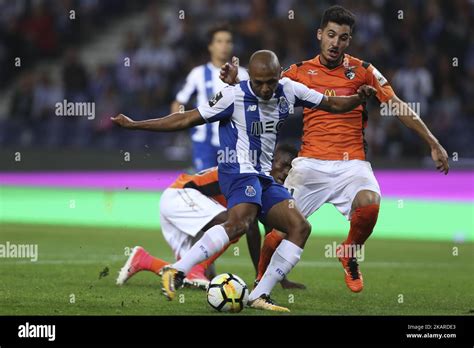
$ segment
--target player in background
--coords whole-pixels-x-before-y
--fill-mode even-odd
[[[367,146],[363,133],[368,120],[366,105],[363,104],[352,111],[335,115],[321,109],[303,108],[303,137],[299,157],[293,161],[291,170],[284,184],[292,193],[297,205],[305,217],[309,217],[325,203],[331,203],[351,222],[348,236],[343,242],[337,253],[344,269],[346,286],[353,292],[360,292],[363,288],[363,278],[353,251],[364,244],[371,234],[377,221],[381,197],[379,185],[366,158]],[[320,54],[312,59],[292,65],[282,73],[282,77],[287,77],[323,94],[341,96],[353,94],[360,86],[366,84],[376,88],[378,100],[388,106],[392,113],[407,127],[412,130],[429,146],[432,158],[437,169],[445,174],[449,171],[448,157],[446,151],[417,114],[405,103],[397,97],[387,80],[372,64],[351,56],[345,53],[350,43],[355,22],[355,17],[351,12],[340,6],[332,6],[325,11],[316,37],[320,43]],[[281,234],[272,233],[265,238],[259,269],[260,276],[270,261],[271,252],[276,249],[283,238]],[[222,67],[221,76],[227,83],[236,83],[236,68],[228,63]]]
[[[181,174],[163,193],[161,197],[160,214],[161,230],[166,241],[171,248],[177,261],[188,251],[193,244],[202,237],[203,233],[211,227],[227,221],[227,203],[219,188],[217,167],[213,167],[195,174]],[[150,271],[160,276],[162,268],[171,263],[153,256],[141,246],[136,246],[120,271],[117,280],[117,285],[122,285],[136,274],[142,271]],[[205,272],[211,269],[214,262],[231,244],[239,241],[236,239],[224,247],[221,251],[210,258],[195,266],[190,270],[183,281],[184,285],[194,286],[205,289],[211,279],[215,276],[215,272]],[[282,185],[291,167],[291,163],[297,154],[297,150],[289,145],[284,144],[277,146],[270,175]],[[247,233],[247,241],[251,259],[257,272],[260,253],[261,239],[257,223],[251,225]],[[280,283],[284,289],[301,288],[301,284],[291,282],[285,277]]]
[[[367,86],[361,86],[354,95],[343,97],[327,97],[287,78],[280,79],[281,66],[276,55],[270,51],[257,51],[252,56],[249,63],[250,80],[245,80],[235,86],[228,86],[222,90],[209,102],[183,114],[175,113],[166,117],[141,121],[134,121],[122,114],[111,119],[116,123],[127,128],[166,132],[181,130],[207,122],[220,121],[219,129],[221,149],[226,154],[219,162],[219,184],[228,204],[228,219],[224,224],[213,226],[191,248],[179,261],[163,269],[162,282],[163,293],[170,301],[174,298],[185,276],[193,266],[216,254],[230,241],[244,234],[257,217],[264,223],[287,234],[287,239],[283,240],[276,250],[264,275],[258,285],[249,295],[249,307],[277,311],[290,311],[287,308],[275,305],[270,296],[273,287],[287,275],[300,259],[306,241],[311,231],[311,226],[296,207],[290,193],[269,175],[275,145],[279,131],[293,106],[303,105],[309,108],[319,108],[336,113],[346,112],[353,109],[376,92],[374,88]]]
[[[209,31],[208,38],[208,49],[210,56],[210,61],[191,70],[182,89],[177,94],[175,100],[171,106],[171,113],[184,112],[184,106],[188,104],[193,94],[196,94],[197,105],[201,105],[209,100],[219,91],[227,85],[219,79],[220,67],[230,59],[233,48],[232,33],[230,27],[222,25],[213,28]],[[219,144],[218,123],[208,123],[192,128],[191,132],[193,164],[196,171],[217,166],[217,152],[219,148]],[[239,67],[238,74],[241,79],[248,79],[248,74],[246,69]]]

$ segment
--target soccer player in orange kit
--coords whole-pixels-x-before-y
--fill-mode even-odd
[[[322,110],[305,108],[303,112],[303,132],[302,145],[298,156],[292,163],[292,168],[285,182],[285,186],[289,189],[295,199],[296,204],[305,217],[309,217],[325,203],[332,203],[350,222],[350,229],[347,238],[338,249],[337,254],[345,273],[345,281],[349,289],[355,293],[363,290],[363,279],[354,253],[344,253],[345,250],[357,250],[346,246],[361,247],[372,233],[378,217],[380,201],[380,189],[369,162],[366,160],[367,146],[364,136],[368,115],[364,104],[351,111],[337,115]],[[344,53],[350,43],[355,22],[355,16],[345,8],[336,5],[329,8],[324,12],[320,27],[317,31],[317,38],[320,43],[320,54],[312,59],[292,65],[282,73],[282,76],[304,84],[310,88],[329,96],[344,96],[353,94],[361,85],[366,84],[376,88],[377,92],[376,96],[380,102],[390,106],[393,113],[404,125],[414,131],[427,143],[431,150],[431,156],[438,170],[446,175],[449,169],[447,153],[417,114],[405,103],[398,98],[386,79],[373,65]],[[258,280],[265,271],[274,251],[285,236],[281,233],[274,230],[266,236],[260,259]],[[236,82],[236,68],[228,63],[221,68],[221,79],[227,83]]]

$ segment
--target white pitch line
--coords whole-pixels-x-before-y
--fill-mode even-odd
[[[39,260],[35,262],[32,262],[26,259],[19,260],[9,259],[0,259],[0,267],[3,265],[25,265],[29,264],[52,265],[69,265],[94,264],[103,265],[111,262],[126,261],[126,258],[121,256],[110,256],[97,259],[66,259],[44,260]],[[427,263],[421,262],[400,262],[378,261],[369,261],[365,262],[358,262],[362,268],[434,268],[445,267],[447,268],[455,266],[457,267],[462,266],[458,263],[440,262],[431,262]],[[339,262],[335,260],[330,260],[326,261],[300,261],[296,267],[331,268],[337,268],[341,267]],[[229,257],[225,257],[217,260],[217,265],[242,266],[246,265],[251,266],[250,260],[233,258]]]
[[[360,267],[377,268],[417,268],[421,267],[428,268],[433,268],[446,267],[459,266],[459,263],[437,262],[424,263],[422,262],[403,262],[369,261],[365,262],[359,262]],[[339,261],[333,260],[327,261],[300,261],[295,267],[303,267],[326,268],[341,268]],[[240,265],[247,264],[247,262],[239,261],[233,261],[228,258],[216,260],[218,263],[225,264],[238,264]]]
[[[9,258],[10,259],[0,259],[0,267],[3,265],[13,265],[36,264],[52,265],[61,264],[67,264],[71,265],[78,264],[103,264],[108,262],[112,262],[121,261],[125,262],[126,258],[119,256],[108,256],[110,257],[105,257],[98,259],[78,259],[74,258],[68,259],[57,259],[43,260],[39,259],[35,262],[33,262],[28,259],[21,259],[21,260]]]

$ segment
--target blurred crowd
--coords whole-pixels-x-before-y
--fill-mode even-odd
[[[234,30],[234,51],[243,66],[253,51],[264,48],[274,50],[284,66],[314,57],[320,48],[315,36],[324,9],[336,2],[331,1],[297,0],[241,0],[141,1],[134,8],[142,7],[147,14],[143,32],[127,31],[122,39],[122,46],[115,62],[97,66],[87,66],[80,58],[79,51],[84,40],[93,40],[108,20],[125,16],[130,9],[124,0],[25,1],[0,1],[0,67],[17,56],[25,57],[30,66],[43,59],[59,59],[61,72],[59,80],[53,79],[50,72],[39,69],[19,69],[6,71],[0,87],[16,86],[9,101],[8,117],[0,123],[0,145],[90,148],[176,148],[189,146],[187,135],[132,133],[117,129],[109,122],[109,117],[121,112],[140,119],[166,115],[188,72],[195,66],[208,61],[206,33],[211,26],[224,22],[230,23]],[[420,103],[422,118],[450,153],[457,152],[460,157],[474,157],[474,148],[470,143],[474,134],[474,39],[473,33],[474,2],[467,0],[396,1],[370,0],[364,1],[337,1],[356,14],[357,20],[352,42],[347,52],[375,65],[390,82],[401,100]],[[374,102],[369,107],[369,123],[365,133],[372,158],[422,157],[428,155],[428,150],[414,134],[393,117],[380,117],[380,107]],[[55,116],[55,103],[63,100],[95,102],[95,119],[78,118],[68,119]],[[286,125],[285,141],[296,142],[301,131],[301,117],[295,117]],[[81,14],[81,26],[66,19],[64,14],[75,6]]]

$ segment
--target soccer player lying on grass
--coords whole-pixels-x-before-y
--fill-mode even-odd
[[[163,269],[162,282],[163,294],[170,300],[174,299],[176,290],[181,286],[185,276],[193,266],[203,261],[221,250],[229,241],[244,235],[257,216],[264,224],[286,233],[287,239],[283,240],[277,248],[265,273],[257,286],[249,295],[249,306],[254,308],[289,312],[288,308],[277,306],[270,298],[271,289],[299,262],[306,241],[311,231],[311,226],[296,207],[290,193],[269,175],[275,145],[280,128],[294,106],[304,106],[308,108],[318,108],[335,113],[347,112],[355,108],[376,92],[374,88],[369,86],[362,86],[357,89],[357,94],[344,97],[328,97],[288,78],[280,79],[281,66],[276,55],[270,51],[257,51],[251,57],[249,64],[250,80],[242,81],[238,85],[225,87],[207,104],[183,113],[175,113],[163,118],[135,122],[121,114],[111,119],[120,125],[132,129],[142,129],[156,131],[177,131],[208,122],[220,121],[220,136],[221,152],[226,153],[219,161],[219,182],[221,190],[228,203],[228,219],[224,224],[213,226],[203,236],[179,261]]]
[[[188,174],[182,174],[162,193],[160,208],[160,220],[163,236],[173,251],[175,257],[178,261],[210,227],[224,223],[227,219],[226,201],[219,188],[217,166],[192,175]],[[122,285],[140,271],[150,271],[160,276],[162,268],[171,263],[151,255],[142,247],[136,246],[120,271],[117,280],[117,285]],[[212,269],[213,262],[231,245],[227,244],[219,253],[195,266],[187,273],[183,283],[188,286],[194,286],[205,289],[215,273]],[[298,150],[288,145],[277,146],[270,174],[276,181],[282,184],[286,178],[291,167],[291,162],[296,156]],[[251,258],[256,270],[259,262],[261,240],[257,222],[250,226],[247,236],[247,240]],[[294,283],[285,278],[280,282],[284,289],[305,287],[301,284]]]
[[[372,233],[378,217],[380,201],[380,189],[370,164],[366,159],[367,145],[363,134],[368,120],[366,106],[362,105],[347,113],[330,114],[323,109],[303,108],[303,131],[302,146],[298,157],[293,161],[291,170],[285,182],[285,186],[292,194],[297,206],[305,217],[309,217],[325,203],[332,203],[350,222],[350,228],[346,239],[338,250],[337,254],[344,270],[346,286],[353,292],[360,292],[363,288],[363,278],[356,258],[351,251],[356,250],[363,245]],[[344,53],[350,44],[355,18],[353,14],[341,6],[332,6],[325,11],[316,37],[320,43],[320,54],[312,59],[292,65],[282,73],[282,77],[287,77],[312,89],[328,95],[350,95],[362,85],[369,85],[377,90],[377,99],[389,107],[389,112],[415,133],[429,146],[435,166],[442,173],[447,174],[449,169],[447,152],[417,114],[405,103],[398,98],[386,79],[372,64]],[[262,251],[258,280],[270,259],[271,251],[277,248],[283,236],[273,232],[266,237]],[[221,68],[221,79],[228,84],[238,83],[236,68],[233,64],[227,63]]]

